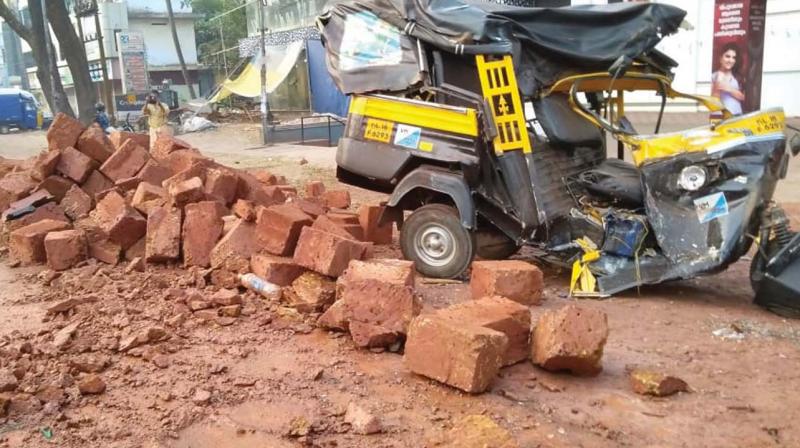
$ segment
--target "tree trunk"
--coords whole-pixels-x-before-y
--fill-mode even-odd
[[[42,25],[41,6],[39,0],[32,1],[29,5],[29,11],[31,18],[31,27],[25,26],[20,19],[16,11],[9,8],[5,1],[0,0],[0,15],[15,33],[31,47],[31,52],[37,66],[37,77],[41,85],[44,97],[53,113],[63,112],[73,117],[75,115],[68,101],[59,76],[51,77],[51,67],[58,67],[53,61],[55,53],[52,53],[51,60],[48,60],[47,55],[44,29]]]
[[[196,97],[192,83],[188,73],[178,37],[171,0],[166,0],[166,3],[173,41],[179,61],[184,80],[188,88],[191,99],[195,99]]]
[[[64,89],[58,69],[56,57],[56,50],[51,38],[49,44],[51,48],[48,52],[47,47],[50,33],[45,33],[45,27],[48,23],[43,23],[41,4],[39,0],[28,1],[31,24],[31,34],[28,41],[37,65],[37,74],[44,93],[48,87],[51,92],[48,101],[53,114],[61,112],[75,118],[75,114],[69,102],[68,97]]]
[[[90,75],[88,63],[84,45],[78,36],[72,24],[64,0],[47,0],[47,11],[48,19],[59,42],[63,57],[66,61],[72,75],[77,101],[80,121],[87,125],[93,121],[95,116],[95,105],[97,98],[95,87]]]

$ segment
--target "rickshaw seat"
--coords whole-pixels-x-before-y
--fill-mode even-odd
[[[536,117],[552,145],[562,147],[603,147],[603,136],[600,129],[573,110],[566,94],[553,94],[533,101],[533,106]]]

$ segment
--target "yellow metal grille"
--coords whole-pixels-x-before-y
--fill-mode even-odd
[[[521,150],[525,153],[531,152],[531,144],[526,128],[524,113],[514,72],[512,58],[506,54],[501,60],[487,61],[484,55],[476,55],[476,61],[483,95],[491,107],[492,114],[498,133],[493,142],[495,153],[500,154],[506,151]]]

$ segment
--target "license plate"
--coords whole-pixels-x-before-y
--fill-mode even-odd
[[[366,128],[364,132],[364,138],[385,143],[390,143],[393,127],[393,123],[387,121],[375,119],[367,119]]]

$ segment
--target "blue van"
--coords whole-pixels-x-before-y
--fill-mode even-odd
[[[29,92],[17,89],[9,89],[0,89],[0,134],[7,134],[13,127],[21,130],[36,129],[42,126],[43,116],[38,103],[33,95]]]

